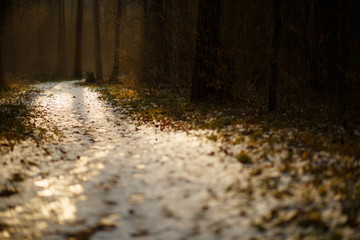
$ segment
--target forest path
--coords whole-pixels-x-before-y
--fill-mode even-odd
[[[245,239],[250,236],[258,235],[256,229],[252,228],[250,219],[243,214],[239,214],[239,204],[247,206],[248,198],[239,199],[226,195],[226,188],[235,181],[242,181],[239,172],[243,166],[235,161],[225,161],[226,154],[217,151],[218,147],[205,139],[181,132],[162,132],[153,128],[136,126],[115,109],[100,100],[97,92],[87,87],[81,86],[78,81],[46,83],[35,85],[39,91],[34,97],[33,106],[42,113],[32,119],[37,126],[46,130],[44,138],[36,143],[29,141],[16,145],[13,151],[1,157],[4,165],[1,171],[0,180],[10,188],[14,188],[19,192],[0,200],[0,239],[142,239]],[[256,217],[256,210],[252,209],[252,215]],[[264,209],[267,204],[258,205]],[[249,181],[244,179],[244,184]]]

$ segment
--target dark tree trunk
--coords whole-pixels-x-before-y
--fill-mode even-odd
[[[74,71],[74,78],[82,78],[82,62],[81,58],[82,54],[82,32],[83,4],[83,0],[78,0],[77,5],[77,10],[76,29],[76,33],[75,48],[75,52]]]
[[[281,0],[274,0],[274,26],[272,48],[272,54],[270,66],[271,72],[270,80],[269,84],[268,105],[268,110],[271,111],[275,111],[277,108],[277,96],[278,74],[279,71],[278,66],[278,52],[280,36],[281,24]]]
[[[143,28],[142,51],[142,70],[140,79],[143,84],[153,88],[158,86],[162,83],[167,83],[170,76],[169,68],[169,57],[168,34],[166,27],[166,21],[167,15],[164,8],[164,0],[159,0],[155,1],[143,0]]]
[[[122,8],[121,4],[121,0],[116,0],[116,10],[115,29],[115,36],[114,55],[114,60],[112,72],[111,76],[109,80],[111,82],[117,82],[119,77],[119,65],[120,45],[120,32],[121,12]]]
[[[6,88],[6,86],[4,76],[3,60],[2,51],[2,40],[0,37],[0,91]],[[2,27],[0,27],[0,31],[2,31]]]
[[[223,98],[223,83],[217,73],[220,68],[219,64],[220,42],[220,28],[221,6],[221,0],[215,0],[211,1],[205,0],[199,0],[197,33],[195,53],[195,58],[192,81],[191,96],[191,101],[201,101],[208,98]]]
[[[324,39],[318,39],[321,40],[320,51],[322,59],[322,65],[324,65],[326,69],[325,77],[326,77],[328,85],[330,86],[330,91],[335,91],[335,86],[337,79],[338,66],[337,67],[338,55],[338,48],[342,46],[338,46],[338,28],[339,30],[338,21],[338,10],[337,0],[319,0],[320,30],[320,37],[325,36]]]
[[[190,78],[189,74],[191,71],[192,64],[191,61],[191,57],[193,53],[193,49],[188,46],[192,45],[190,29],[189,23],[190,21],[188,15],[190,8],[189,4],[189,0],[180,0],[176,2],[178,2],[179,8],[178,12],[180,13],[179,18],[179,22],[178,24],[180,28],[180,38],[177,49],[178,53],[178,60],[177,64],[178,68],[178,81],[177,85],[185,85],[189,84]]]
[[[349,64],[348,60],[350,57],[349,40],[353,38],[349,36],[349,32],[354,30],[348,30],[347,27],[349,24],[346,19],[351,12],[351,5],[350,1],[336,0],[327,1],[323,0],[319,0],[320,15],[321,23],[321,34],[326,37],[321,46],[320,45],[321,61],[322,65],[326,68],[325,78],[328,86],[328,94],[333,96],[334,103],[337,107],[338,113],[338,117],[343,123],[344,127],[347,127],[347,123],[346,114],[349,102],[345,101],[346,97],[345,97],[347,89],[347,80],[345,72]],[[351,99],[350,95],[347,99]]]
[[[141,73],[140,80],[143,85],[147,84],[151,85],[150,69],[149,65],[150,65],[149,52],[150,35],[149,30],[149,17],[148,4],[148,0],[144,0],[142,1],[143,7],[143,26],[142,47],[141,55],[142,60]]]
[[[324,92],[324,87],[322,79],[322,75],[320,69],[320,63],[319,40],[320,31],[319,14],[319,10],[317,6],[316,1],[311,1],[309,0],[311,4],[309,8],[311,18],[310,22],[312,23],[311,29],[311,33],[309,37],[311,45],[309,45],[309,61],[310,83],[310,87],[315,96],[316,96]]]
[[[167,84],[170,77],[169,67],[169,50],[168,37],[169,33],[166,27],[168,21],[168,17],[165,11],[164,7],[164,0],[157,0],[155,4],[155,10],[156,14],[155,25],[159,25],[159,32],[158,32],[160,39],[156,42],[154,52],[157,56],[158,61],[158,67],[157,65],[158,72],[157,74],[158,84]]]
[[[7,7],[8,1],[0,1],[0,90],[3,90],[7,88],[7,86],[5,82],[4,73],[4,65],[2,52],[3,44],[3,36],[5,35],[3,31],[4,31],[5,20]]]
[[[56,74],[56,70],[57,64],[55,60],[55,66],[51,66],[53,61],[49,61],[50,58],[53,58],[53,54],[54,49],[52,43],[51,45],[53,39],[56,38],[57,29],[52,27],[56,24],[58,10],[57,9],[58,4],[54,1],[35,1],[35,8],[44,8],[46,11],[42,14],[37,14],[36,19],[38,24],[35,24],[36,28],[36,38],[37,36],[36,45],[36,60],[32,63],[34,64],[33,69],[35,73],[35,78],[38,80],[43,80],[50,79]],[[52,47],[53,51],[48,51]],[[51,31],[54,29],[56,31]]]
[[[101,47],[100,32],[99,15],[99,11],[98,0],[94,0],[94,10],[93,8],[94,14],[94,25],[95,45],[95,59],[96,77],[97,81],[101,81],[103,77],[102,74],[102,70],[101,51]]]
[[[65,23],[65,0],[58,0],[58,6],[59,10],[58,15],[58,46],[57,51],[58,49],[57,70],[57,74],[56,72],[57,77],[65,77],[66,75],[66,52]]]

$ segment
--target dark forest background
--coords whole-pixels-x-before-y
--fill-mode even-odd
[[[324,112],[347,128],[359,124],[360,82],[360,1],[342,0],[144,0],[1,0],[1,10],[0,83],[3,88],[13,81],[64,79],[85,77],[85,72],[94,72],[97,82],[120,83],[132,88],[151,89],[167,88],[184,91],[192,102],[204,101],[231,102],[234,109],[245,104],[257,107],[264,111],[307,111],[310,117],[317,113]]]

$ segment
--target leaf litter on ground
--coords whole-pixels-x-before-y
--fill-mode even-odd
[[[251,219],[254,228],[264,235],[270,234],[280,236],[287,233],[296,235],[296,239],[358,239],[360,232],[360,149],[359,125],[346,130],[342,126],[317,120],[309,120],[305,113],[303,118],[288,112],[278,113],[266,113],[258,108],[248,107],[234,109],[231,105],[201,104],[190,104],[184,94],[176,94],[167,90],[156,90],[149,94],[119,85],[107,85],[100,90],[104,99],[111,102],[115,106],[121,106],[125,114],[141,125],[149,125],[163,130],[170,130],[191,132],[222,144],[219,150],[242,165],[241,174],[247,175],[248,183],[235,181],[227,186],[227,193],[236,198],[246,197],[251,200],[247,209],[239,209],[240,214]],[[283,232],[276,232],[277,227],[287,227]]]
[[[220,208],[226,213],[225,207],[234,211],[234,205],[238,211],[230,214],[234,217],[223,221],[214,222],[212,230],[215,234],[221,234],[234,219],[240,218],[249,223],[258,233],[253,239],[282,239],[289,237],[296,239],[358,239],[360,235],[359,222],[360,198],[359,127],[355,126],[352,133],[338,125],[332,125],[308,121],[300,118],[293,119],[290,114],[266,114],[257,108],[246,107],[235,109],[230,105],[202,104],[190,104],[184,94],[178,94],[165,90],[149,92],[126,88],[120,85],[104,85],[99,90],[115,111],[121,111],[139,125],[151,126],[161,131],[184,131],[216,142],[219,146],[218,151],[222,161],[227,161],[239,166],[239,178],[234,178],[225,189],[223,196],[208,189],[209,194],[214,199],[223,198],[231,204]],[[0,136],[4,144],[15,144],[25,138],[44,140],[57,132],[55,128],[44,130],[28,122],[32,113],[39,117],[42,113],[29,108],[32,94],[43,94],[34,92],[26,87],[21,89],[0,94],[1,116],[9,116],[3,118]],[[20,172],[14,172],[0,188],[0,197],[9,197],[21,191],[20,184],[27,176]],[[222,214],[215,211],[210,198],[194,221],[196,225],[208,214]],[[23,164],[27,167],[35,166],[39,163],[24,160]],[[16,119],[14,127],[9,128],[11,119]],[[212,151],[210,155],[218,154]],[[141,233],[136,236],[146,235]],[[50,153],[52,149],[46,149]]]

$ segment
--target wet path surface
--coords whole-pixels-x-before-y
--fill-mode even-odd
[[[35,97],[33,105],[44,114],[33,119],[37,126],[47,131],[43,139],[37,142],[25,142],[16,146],[13,152],[1,157],[4,166],[1,176],[1,182],[13,178],[12,187],[17,189],[18,193],[0,200],[0,239],[241,239],[256,235],[256,231],[250,227],[250,219],[239,212],[237,206],[248,203],[249,199],[239,199],[226,195],[226,189],[239,175],[242,165],[226,161],[226,155],[216,151],[216,145],[198,137],[180,132],[161,132],[156,129],[136,126],[119,113],[98,98],[98,92],[73,82],[43,83],[36,86],[40,91]],[[256,208],[252,213],[256,216]]]

